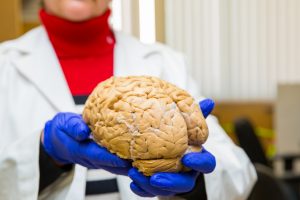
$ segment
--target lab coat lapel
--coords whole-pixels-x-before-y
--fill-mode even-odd
[[[21,42],[23,46],[27,46],[37,45],[32,52],[25,52],[22,58],[15,62],[15,64],[20,73],[35,85],[38,89],[53,106],[57,111],[75,111],[75,105],[65,79],[58,60],[55,54],[54,50],[49,41],[45,31],[42,27],[40,31],[36,36],[36,40],[32,43],[32,37],[26,44],[26,40]]]

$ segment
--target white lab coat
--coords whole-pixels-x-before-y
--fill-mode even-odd
[[[0,199],[23,199],[38,199],[39,173],[38,159],[39,155],[39,138],[45,122],[50,119],[58,112],[76,112],[73,100],[57,58],[43,27],[39,27],[15,40],[0,44],[0,167]],[[204,146],[216,156],[217,164],[214,173],[204,175],[208,200],[222,200],[245,199],[249,193],[256,180],[255,170],[243,150],[232,143],[213,116],[209,116],[207,122],[209,127],[210,135]],[[140,43],[132,37],[119,33],[115,33],[116,39],[116,46],[114,52],[114,76],[139,75],[149,75],[159,77],[189,91],[196,98],[200,97],[196,88],[187,74],[184,59],[182,55],[160,44],[146,45]],[[84,198],[84,193],[86,173],[86,169],[77,165],[75,170],[59,179],[43,192],[39,199],[60,199],[77,200]],[[119,176],[118,180],[119,188],[123,199],[135,199],[128,186],[130,181],[127,177]]]

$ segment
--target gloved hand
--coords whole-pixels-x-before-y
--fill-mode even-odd
[[[166,196],[172,196],[181,193],[189,192],[194,188],[196,180],[200,172],[201,173],[209,173],[213,171],[216,165],[215,159],[213,155],[203,148],[201,152],[197,152],[189,153],[183,156],[182,161],[183,165],[193,170],[186,172],[174,173],[162,172],[156,173],[150,177],[146,177],[135,168],[130,169],[128,173],[129,177],[134,181],[130,185],[132,191],[136,194],[143,197]],[[204,117],[207,117],[212,110],[214,106],[214,102],[210,99],[206,99],[200,102],[200,107],[203,113]]]
[[[131,165],[129,161],[124,160],[106,150],[106,149],[98,145],[93,141],[89,139],[90,135],[90,130],[80,115],[72,113],[58,113],[54,118],[46,123],[44,129],[44,134],[42,139],[42,143],[45,150],[52,158],[55,161],[60,164],[71,164],[76,163],[91,169],[97,169],[101,168],[116,174],[126,175]]]

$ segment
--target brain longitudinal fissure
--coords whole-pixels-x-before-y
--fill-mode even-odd
[[[151,175],[156,172],[176,172],[184,170],[184,168],[180,161],[183,155],[189,151],[200,151],[202,145],[206,140],[208,136],[208,129],[203,116],[198,105],[190,95],[185,91],[165,81],[154,77],[144,76],[131,76],[129,77],[113,77],[99,84],[94,90],[86,102],[83,114],[83,118],[92,130],[93,138],[98,144],[107,148],[111,153],[115,153],[121,158],[133,160],[133,165],[146,175]]]

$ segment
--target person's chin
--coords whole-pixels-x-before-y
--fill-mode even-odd
[[[79,9],[69,8],[68,11],[64,12],[66,13],[65,18],[70,21],[79,22],[88,20],[94,17],[95,17],[95,16],[92,11],[91,11],[88,9]]]
[[[83,1],[81,3],[81,0],[76,0],[78,1],[73,1],[73,2],[68,4],[63,7],[62,13],[64,13],[64,18],[66,18],[68,20],[78,22],[88,20],[94,17],[95,15],[95,8],[91,3],[87,3]]]

